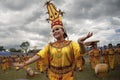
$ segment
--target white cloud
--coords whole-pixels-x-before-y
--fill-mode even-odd
[[[120,9],[119,0],[94,0],[71,0],[67,1],[55,0],[56,1],[52,1],[58,9],[60,9],[65,12],[64,16],[63,17],[63,22],[68,34],[70,39],[76,41],[77,41],[78,38],[85,35],[89,32],[93,32],[94,35],[86,41],[95,40],[100,40],[100,45],[111,43],[116,44],[119,42],[120,36],[120,31],[119,33],[120,27]],[[1,0],[0,3],[0,42],[1,46],[5,46],[9,48],[12,47],[17,47],[24,41],[29,41],[31,45],[31,47],[35,46],[39,46],[40,49],[48,43],[48,39],[50,32],[50,28],[51,24],[44,20],[49,17],[47,16],[49,15],[45,14],[47,11],[46,7],[44,5],[46,1],[47,0],[40,0],[42,1],[34,0],[24,0],[26,1],[18,0]]]

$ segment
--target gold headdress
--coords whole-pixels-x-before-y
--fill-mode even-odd
[[[47,2],[45,3],[47,4],[45,4],[47,8],[48,12],[47,12],[49,15],[49,19],[48,17],[47,21],[51,21],[51,28],[55,27],[56,25],[62,27],[63,27],[62,18],[63,12],[61,12],[61,10],[58,11],[55,6],[54,4],[49,1]]]

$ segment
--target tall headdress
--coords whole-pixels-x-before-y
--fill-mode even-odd
[[[47,12],[49,16],[50,17],[46,20],[49,21],[51,22],[51,28],[53,28],[57,25],[58,26],[63,27],[62,18],[63,12],[61,12],[61,10],[58,11],[55,6],[54,4],[49,1],[47,2],[45,3],[47,4],[45,4],[47,8],[48,12]]]

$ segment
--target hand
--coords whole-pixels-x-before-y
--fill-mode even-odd
[[[93,35],[93,33],[89,32],[86,36],[82,37],[79,38],[78,41],[79,44],[84,44],[84,42],[85,40]]]
[[[91,37],[93,34],[92,32],[89,32],[86,37],[87,38]]]
[[[24,67],[24,63],[13,63],[12,65],[19,68],[16,69],[19,70],[23,68]]]

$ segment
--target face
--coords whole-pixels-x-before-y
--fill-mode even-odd
[[[94,43],[93,48],[97,48],[97,44],[95,44]]]
[[[64,37],[63,36],[64,32],[63,32],[62,28],[58,27],[56,27],[52,29],[53,35],[56,39],[60,39]]]
[[[112,48],[112,44],[107,45],[110,47],[108,48]]]
[[[108,48],[106,47],[108,46],[104,46],[104,49]]]

